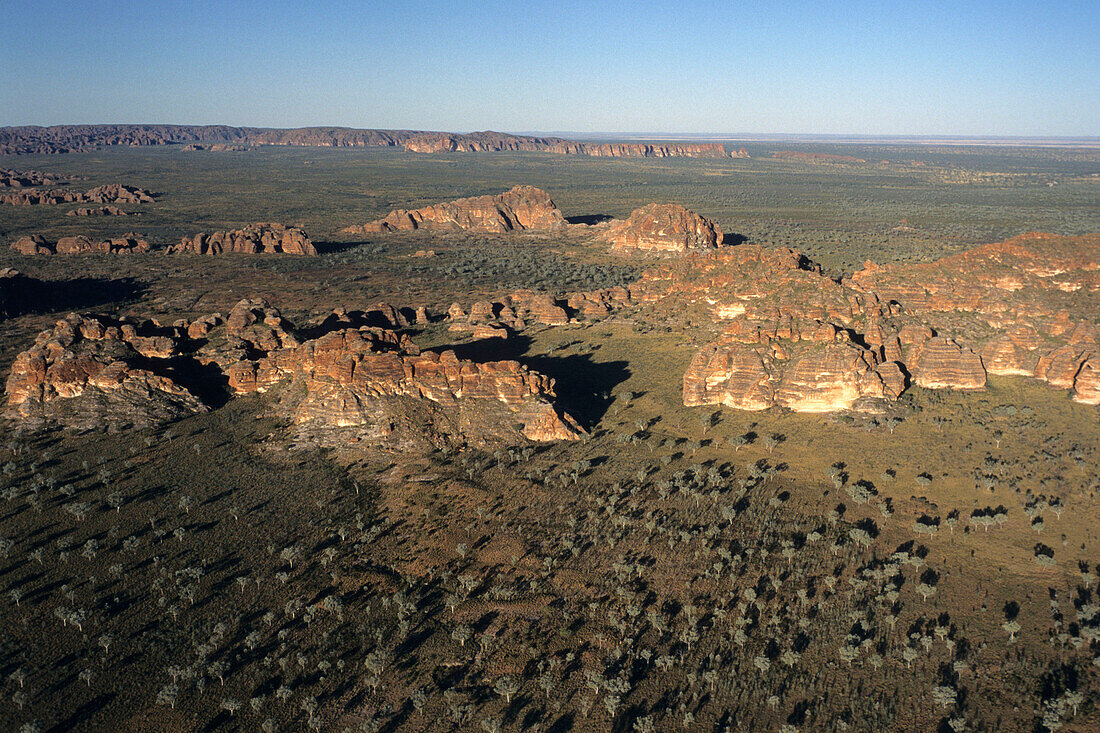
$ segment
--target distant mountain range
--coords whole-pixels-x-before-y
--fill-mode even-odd
[[[531,151],[611,157],[726,157],[726,151],[721,143],[580,142],[558,137],[539,137],[487,131],[466,134],[405,130],[383,130],[336,127],[313,127],[282,129],[209,125],[136,125],[93,125],[25,126],[0,128],[0,154],[39,154],[81,152],[112,146],[149,146],[200,143],[224,144],[344,147],[403,147],[409,151],[427,153],[501,151]]]

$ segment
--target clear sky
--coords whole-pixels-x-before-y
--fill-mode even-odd
[[[241,1],[0,0],[0,125],[126,122],[247,125],[285,127],[316,125],[447,130],[725,133],[729,132],[1082,136],[1100,135],[1100,2],[956,0],[949,2],[750,2],[432,2]]]

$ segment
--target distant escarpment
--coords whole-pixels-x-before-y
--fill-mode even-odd
[[[633,211],[627,220],[613,220],[606,232],[599,237],[617,250],[640,250],[663,253],[683,253],[689,251],[714,249],[722,245],[724,237],[721,227],[714,222],[679,205],[653,203]]]
[[[578,142],[560,138],[546,138],[515,135],[487,131],[467,134],[423,133],[416,135],[405,141],[404,146],[407,151],[423,153],[504,151],[520,151],[543,152],[601,157],[634,157],[653,158],[676,157],[700,157],[717,158],[726,156],[724,147],[717,143],[692,144],[658,143],[612,143]]]
[[[382,219],[344,229],[343,233],[354,234],[420,230],[443,231],[501,232],[531,230],[558,230],[566,227],[567,223],[547,192],[531,186],[517,186],[501,194],[465,198],[413,210],[396,209]]]
[[[40,235],[30,235],[19,238],[11,245],[11,249],[23,255],[82,254],[124,254],[149,252],[151,248],[143,235],[131,232],[118,237],[104,240],[95,240],[83,235],[63,237],[54,242],[49,241]]]
[[[220,143],[256,145],[351,147],[398,146],[417,132],[396,130],[371,130],[334,127],[316,127],[289,129],[238,127],[219,125],[198,126],[192,125],[137,125],[63,125],[47,127],[29,126],[0,128],[0,154],[84,152],[110,146],[157,146],[178,143]]]
[[[463,134],[402,130],[383,130],[324,127],[281,129],[223,126],[161,125],[62,125],[49,127],[26,126],[0,128],[0,154],[53,153],[84,152],[108,146],[155,146],[183,143],[187,150],[230,150],[245,146],[402,147],[408,151],[426,153],[504,151],[525,151],[609,157],[699,157],[718,158],[727,156],[723,146],[717,143],[615,143],[581,142],[553,137],[537,137],[488,131]]]
[[[133,204],[153,202],[154,198],[152,193],[143,189],[121,184],[108,184],[82,192],[65,189],[40,189],[26,190],[0,195],[0,204],[19,205],[43,205],[67,203]]]
[[[815,152],[791,151],[777,151],[772,154],[771,158],[788,159],[817,163],[866,163],[865,159],[844,155],[830,154]]]
[[[184,237],[179,245],[169,247],[169,253],[187,253],[216,255],[226,253],[277,253],[301,255],[316,255],[317,251],[312,242],[302,229],[275,223],[253,223],[241,229],[228,231],[218,231],[211,234],[200,233],[190,237]]]
[[[1068,391],[1077,403],[1099,403],[1100,328],[1095,321],[1100,309],[1100,234],[1077,237],[1027,235],[926,264],[880,267],[871,263],[844,283],[823,275],[795,251],[743,245],[651,268],[630,290],[634,298],[670,312],[692,307],[707,310],[722,328],[721,338],[699,349],[682,381],[685,405],[723,404],[747,411],[777,406],[808,412],[879,408],[913,384],[930,389],[980,390],[986,387],[988,374],[1033,376]]]
[[[235,395],[265,393],[269,410],[290,419],[296,439],[344,448],[360,446],[404,449],[461,444],[574,439],[584,432],[554,405],[553,380],[512,361],[473,362],[457,358],[452,350],[423,352],[395,329],[405,320],[396,310],[384,304],[366,312],[336,313],[314,328],[323,332],[315,338],[305,339],[274,307],[261,299],[244,299],[229,312],[166,324],[73,313],[40,335],[33,346],[18,355],[8,376],[3,416],[26,428],[64,427],[79,430],[115,430],[163,423],[212,408]]]

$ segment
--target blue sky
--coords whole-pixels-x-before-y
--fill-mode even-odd
[[[731,133],[1034,135],[1100,136],[1100,2],[812,2],[619,3],[527,2],[173,2],[0,0],[0,44],[7,50],[0,71],[0,124],[156,122],[290,127],[312,125],[450,130]]]

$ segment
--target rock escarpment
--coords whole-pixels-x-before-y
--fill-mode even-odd
[[[74,191],[69,189],[43,189],[23,190],[0,196],[0,204],[19,205],[38,205],[67,203],[134,204],[154,202],[153,194],[146,190],[121,184],[108,184],[91,189],[85,192]]]
[[[129,254],[150,252],[151,247],[143,235],[131,232],[121,236],[105,240],[95,240],[83,235],[63,237],[53,243],[39,235],[22,236],[11,245],[12,250],[25,255],[62,254]]]
[[[200,233],[190,237],[184,237],[179,245],[169,247],[169,253],[219,254],[228,253],[279,253],[301,255],[316,255],[317,251],[309,237],[302,229],[275,223],[255,223],[238,230],[220,231],[210,234]]]
[[[612,221],[610,227],[601,235],[601,239],[610,243],[614,250],[640,250],[665,253],[681,253],[692,251],[713,249],[722,245],[724,236],[720,227],[712,221],[676,204],[659,204],[653,203],[633,211],[628,219]]]
[[[575,439],[584,431],[554,404],[553,380],[512,361],[473,362],[457,358],[453,351],[422,352],[403,334],[378,326],[352,325],[358,320],[376,318],[401,320],[400,310],[379,306],[365,312],[338,313],[313,328],[323,333],[307,340],[268,302],[255,298],[242,300],[227,315],[215,314],[171,324],[72,314],[39,336],[34,346],[18,355],[7,380],[4,416],[30,428],[58,426],[82,430],[116,430],[162,423],[211,408],[233,395],[263,393],[271,410],[290,419],[299,438],[327,445],[402,448],[461,444]]]
[[[567,224],[559,209],[555,206],[548,193],[535,187],[520,185],[498,195],[465,198],[413,210],[396,209],[382,219],[362,225],[349,227],[342,231],[353,234],[419,230],[438,231],[464,231],[497,233],[513,231],[553,231],[565,228]]]

